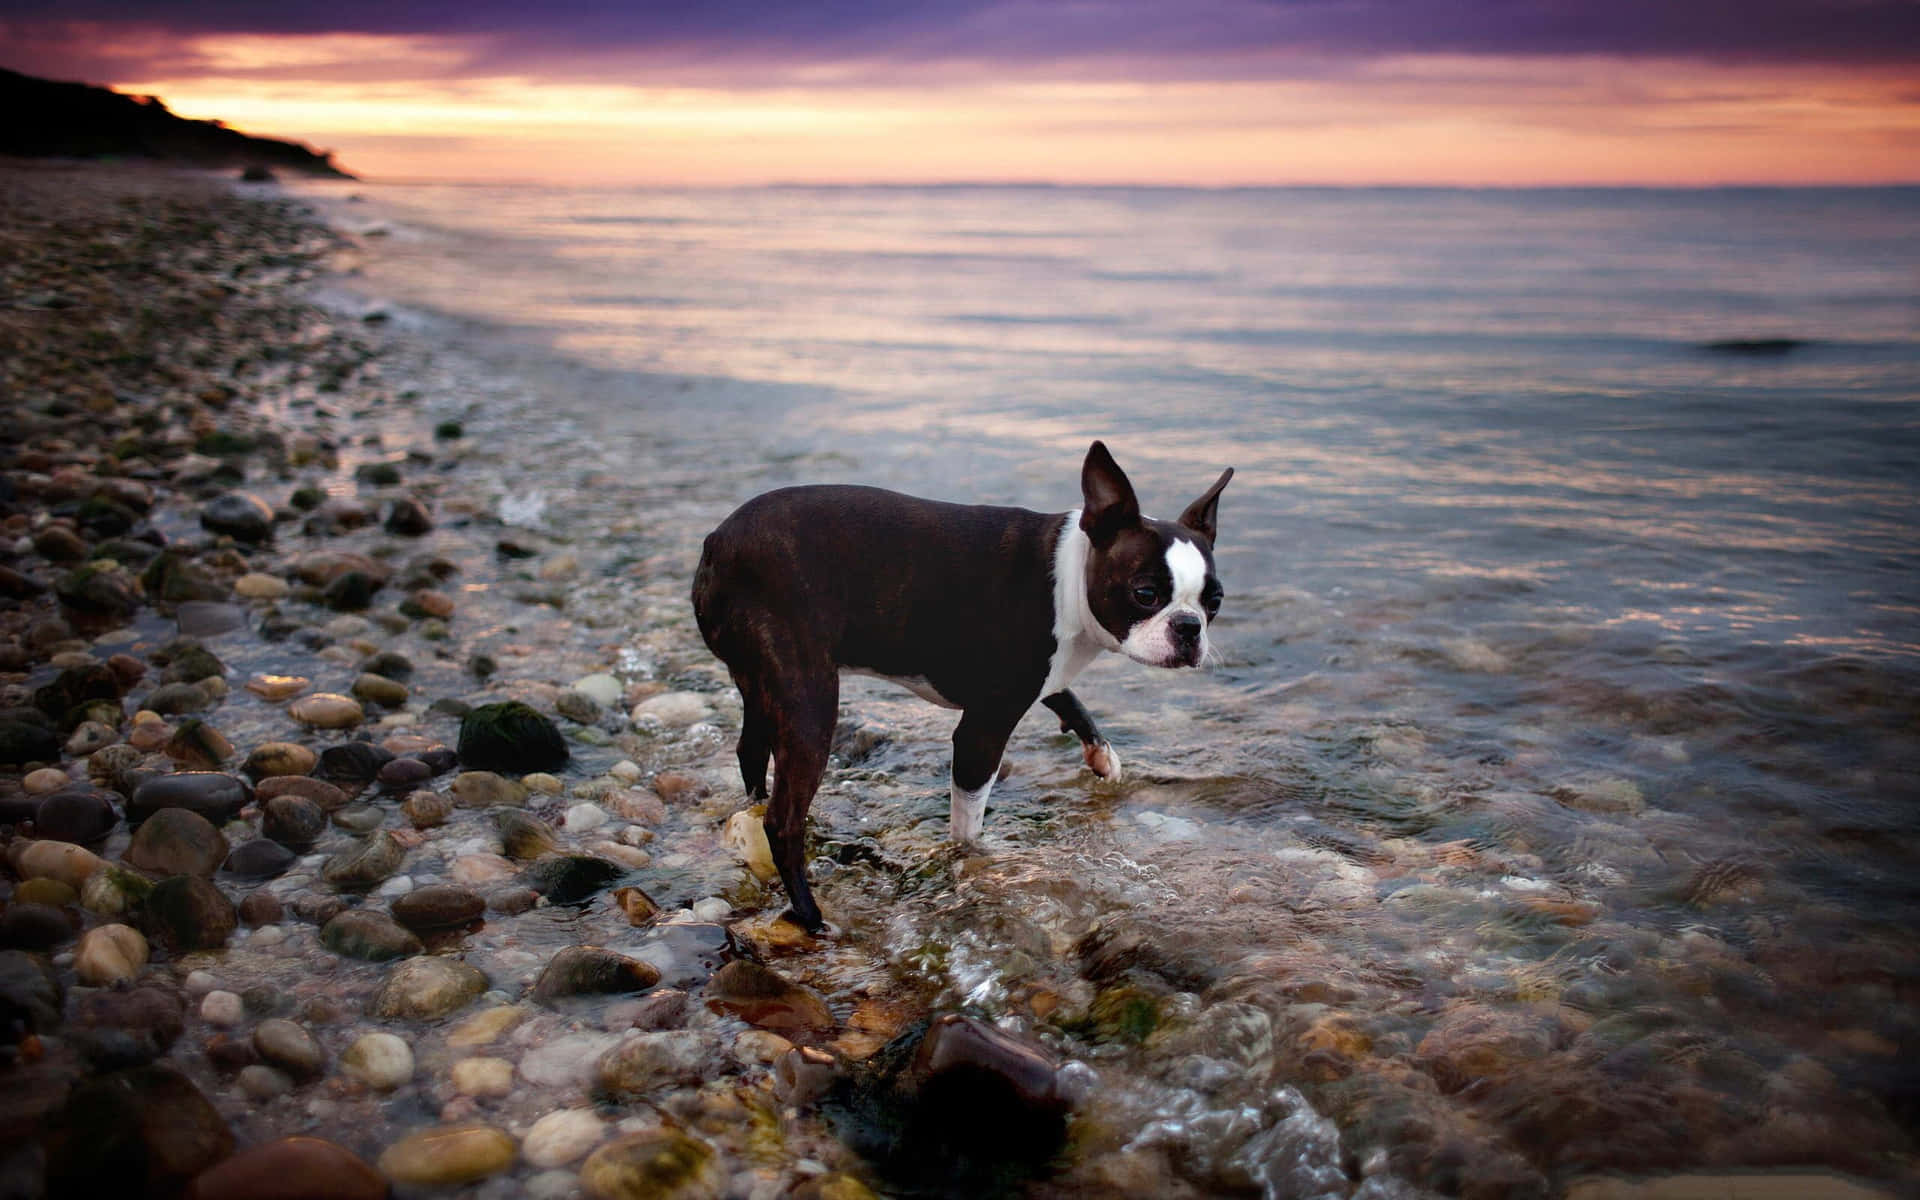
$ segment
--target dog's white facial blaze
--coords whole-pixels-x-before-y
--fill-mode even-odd
[[[1134,625],[1120,644],[1120,651],[1133,660],[1148,665],[1166,667],[1197,664],[1206,661],[1209,653],[1207,618],[1200,599],[1206,580],[1206,559],[1196,545],[1185,539],[1176,539],[1166,550],[1165,556],[1172,585],[1172,596],[1166,605],[1151,617]],[[1201,623],[1198,655],[1193,664],[1186,663],[1170,627],[1173,616],[1184,612],[1194,615]]]

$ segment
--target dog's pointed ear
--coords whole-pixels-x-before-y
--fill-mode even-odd
[[[1218,501],[1221,493],[1235,473],[1230,466],[1205,493],[1188,506],[1177,520],[1178,524],[1204,536],[1210,545],[1216,541]]]
[[[1111,540],[1119,531],[1140,520],[1140,508],[1131,484],[1102,442],[1094,441],[1083,464],[1082,485],[1084,503],[1079,525],[1097,545]]]

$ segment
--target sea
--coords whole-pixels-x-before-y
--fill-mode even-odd
[[[988,854],[940,866],[950,715],[879,683],[848,683],[835,768],[813,812],[822,905],[896,971],[919,972],[946,1001],[1022,1027],[1079,1006],[1077,1054],[1108,1079],[1104,1124],[1084,1137],[1120,1155],[1156,1149],[1199,1191],[1333,1196],[1364,1175],[1380,1193],[1526,1194],[1523,1180],[1725,1167],[1822,1169],[1912,1184],[1920,1077],[1920,189],[1484,190],[938,186],[697,189],[354,183],[299,186],[358,245],[346,287],[373,315],[447,341],[532,394],[498,430],[574,462],[502,504],[558,505],[594,471],[670,477],[672,499],[638,515],[665,575],[690,574],[700,535],[758,490],[799,482],[860,482],[956,501],[1071,510],[1088,444],[1105,440],[1153,515],[1173,516],[1230,466],[1215,557],[1226,593],[1207,669],[1166,673],[1110,657],[1075,687],[1127,763],[1120,784],[1095,782],[1043,709],[1022,724],[988,819]]]

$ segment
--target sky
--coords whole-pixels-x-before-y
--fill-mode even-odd
[[[345,168],[378,179],[532,180],[607,185],[1000,181],[1201,185],[1678,185],[1920,182],[1920,0],[840,0],[633,2],[490,0],[0,0],[0,67],[160,96],[174,112],[333,150]]]

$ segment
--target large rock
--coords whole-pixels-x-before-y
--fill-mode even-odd
[[[514,1139],[504,1131],[485,1124],[471,1123],[436,1127],[413,1132],[387,1148],[378,1159],[379,1169],[395,1182],[415,1186],[455,1186],[478,1181],[508,1168],[515,1160],[517,1148]]]
[[[744,958],[724,965],[707,984],[706,999],[709,1007],[735,1015],[755,1026],[781,1033],[832,1030],[836,1023],[825,1001],[816,993],[792,982],[770,969]]]
[[[186,1200],[386,1200],[391,1191],[389,1181],[364,1160],[338,1144],[318,1138],[295,1135],[241,1152],[197,1176],[186,1193]]]
[[[396,872],[405,860],[406,846],[389,832],[381,831],[373,834],[354,847],[328,858],[322,868],[323,878],[336,887],[348,890],[363,890],[376,886]]]
[[[657,984],[662,974],[656,966],[602,948],[589,946],[571,946],[560,949],[542,972],[531,993],[534,1000],[545,1003],[567,996],[617,994],[643,991]]]
[[[244,492],[228,492],[216,497],[203,506],[200,515],[200,524],[210,532],[231,536],[237,541],[252,543],[262,542],[271,536],[274,522],[272,509],[260,498]]]
[[[596,1149],[581,1167],[580,1184],[593,1200],[713,1200],[720,1195],[724,1180],[716,1152],[707,1142],[676,1131],[663,1128],[625,1135]]]
[[[232,1154],[235,1140],[223,1117],[190,1081],[167,1067],[143,1066],[82,1080],[51,1124],[46,1137],[46,1195],[56,1197],[125,1197],[178,1195],[194,1177]]]
[[[523,885],[544,896],[553,904],[577,904],[587,901],[626,874],[626,868],[609,860],[589,855],[556,855],[530,864],[520,872],[519,879]]]
[[[136,830],[122,860],[127,864],[159,876],[187,874],[211,877],[227,858],[230,848],[224,835],[206,818],[184,807],[158,810]]]
[[[420,954],[425,948],[420,939],[385,914],[364,909],[350,909],[335,916],[322,928],[320,936],[323,945],[344,956],[376,962]]]
[[[328,826],[328,810],[310,798],[293,794],[283,794],[269,797],[261,805],[261,835],[292,849],[303,850],[309,847],[325,833]]]
[[[418,888],[394,900],[390,907],[394,919],[406,928],[421,933],[462,927],[481,917],[485,909],[485,900],[477,893],[459,885],[437,884]]]
[[[24,1032],[48,1034],[59,1025],[64,1007],[64,992],[56,976],[42,958],[20,950],[0,950],[0,1011],[10,1023],[17,1023]]]
[[[119,813],[108,793],[87,786],[69,786],[46,796],[37,805],[34,816],[35,832],[38,837],[79,844],[91,844],[100,841],[119,824]]]
[[[251,797],[249,786],[240,778],[220,772],[180,772],[148,779],[137,787],[127,805],[127,820],[136,825],[163,808],[183,808],[194,812],[217,824],[230,819]]]
[[[487,989],[485,974],[468,964],[451,958],[422,956],[408,959],[391,971],[370,1005],[372,1016],[385,1019],[434,1020],[455,1012]]]
[[[565,765],[570,757],[566,743],[555,723],[523,702],[509,701],[475,707],[463,718],[457,748],[461,764],[472,768],[520,774],[556,769]]]
[[[175,875],[157,884],[147,898],[145,913],[147,932],[177,952],[223,947],[239,923],[237,912],[231,901],[211,882],[196,875]]]
[[[595,1090],[604,1099],[619,1101],[644,1096],[660,1088],[699,1082],[711,1071],[716,1050],[706,1035],[686,1029],[644,1033],[625,1039],[601,1054],[595,1066]]]

